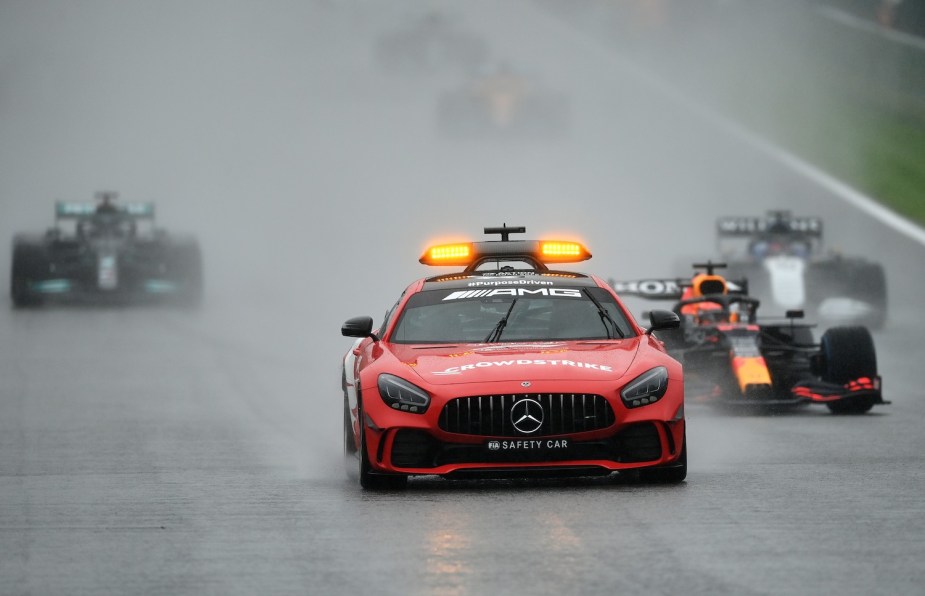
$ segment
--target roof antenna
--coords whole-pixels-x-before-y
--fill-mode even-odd
[[[500,234],[503,242],[509,241],[510,234],[515,233],[526,233],[526,227],[508,227],[505,222],[501,227],[484,227],[484,234]]]
[[[721,268],[726,268],[728,264],[724,263],[715,263],[709,260],[705,263],[694,263],[692,268],[699,269],[706,269],[707,275],[714,275],[715,270]]]

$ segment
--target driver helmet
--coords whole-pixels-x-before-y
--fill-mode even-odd
[[[728,290],[725,278],[720,275],[701,273],[694,276],[691,286],[684,291],[682,299],[696,298],[709,295],[726,295]],[[681,310],[681,314],[690,315],[699,320],[714,319],[717,312],[723,310],[722,305],[712,302],[702,302],[684,305]]]

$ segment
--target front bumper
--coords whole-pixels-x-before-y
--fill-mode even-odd
[[[673,421],[652,421],[613,426],[602,431],[565,436],[519,437],[489,437],[467,436],[446,437],[444,433],[418,428],[377,428],[373,422],[365,428],[370,461],[377,472],[444,476],[463,475],[517,476],[533,473],[552,476],[557,472],[569,472],[584,475],[606,474],[612,472],[667,465],[677,461],[681,454],[685,423],[683,417]]]

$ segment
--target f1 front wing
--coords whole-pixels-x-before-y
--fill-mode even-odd
[[[791,388],[791,392],[795,397],[816,403],[829,403],[841,401],[848,401],[861,398],[868,399],[873,399],[873,403],[882,404],[890,403],[882,399],[881,384],[881,378],[877,376],[872,378],[864,377],[853,380],[843,385],[822,381],[803,381],[796,384]]]

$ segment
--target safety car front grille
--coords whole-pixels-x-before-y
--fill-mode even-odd
[[[446,432],[480,436],[509,437],[565,435],[602,429],[615,424],[615,414],[607,400],[601,395],[578,393],[532,393],[471,396],[450,400],[444,407],[439,418],[439,427]],[[523,400],[530,400],[532,409],[527,412],[536,420],[533,426],[516,425],[512,411],[513,406]]]

